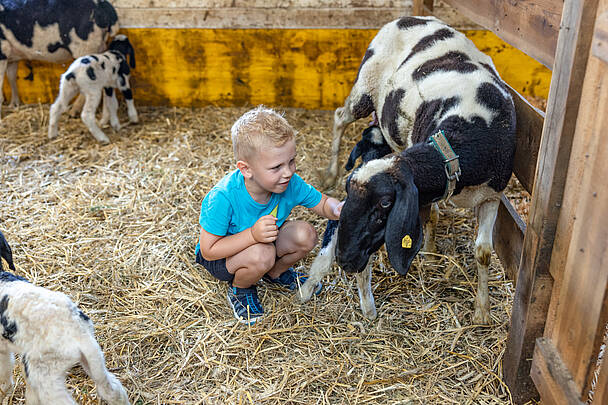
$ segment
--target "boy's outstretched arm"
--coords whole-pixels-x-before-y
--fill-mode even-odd
[[[320,202],[316,206],[312,208],[312,211],[319,215],[332,220],[339,220],[341,210],[344,203],[343,201],[341,202],[336,199],[332,197],[328,197],[324,193]]]
[[[233,235],[224,236],[220,236],[209,233],[201,227],[200,240],[200,245],[201,255],[208,261],[216,260],[232,256],[257,243],[270,243],[277,239],[278,233],[278,228],[276,225],[276,218],[271,215],[267,215],[260,218],[253,226]]]

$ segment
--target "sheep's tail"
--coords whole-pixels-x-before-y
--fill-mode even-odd
[[[13,262],[11,249],[2,232],[0,232],[0,257],[4,259],[8,264],[10,270],[16,271],[16,269]],[[2,269],[1,260],[0,262],[0,270]]]
[[[92,332],[92,327],[90,320],[82,320],[88,324],[86,326],[91,332],[84,335],[81,341],[80,349],[82,357],[81,362],[86,372],[95,383],[100,397],[111,405],[129,405],[130,403],[126,391],[116,376],[107,370],[103,353]]]

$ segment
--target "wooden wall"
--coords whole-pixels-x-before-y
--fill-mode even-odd
[[[132,82],[137,105],[203,106],[211,104],[221,106],[264,104],[306,108],[333,109],[342,104],[349,91],[366,48],[380,26],[391,20],[411,13],[411,2],[387,0],[250,0],[167,0],[114,0],[124,32],[129,36],[136,50],[137,67],[134,72]],[[440,5],[436,14],[452,25],[464,31],[481,50],[492,56],[501,75],[516,90],[528,97],[547,98],[551,74],[549,70],[520,51],[508,45],[489,31],[476,30],[474,25],[446,6]],[[30,72],[23,62],[18,73],[20,94],[25,103],[51,103],[58,91],[58,77],[68,66],[33,63],[33,81],[24,80]],[[5,83],[5,95],[10,92]]]

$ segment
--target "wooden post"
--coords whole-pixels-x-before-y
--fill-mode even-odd
[[[549,269],[556,227],[559,215],[578,112],[582,85],[590,47],[593,25],[588,21],[594,21],[598,0],[565,0],[554,62],[553,74],[536,172],[529,222],[527,227],[512,312],[511,323],[505,355],[503,360],[504,378],[516,403],[523,403],[538,395],[529,375],[535,339],[542,336],[550,300],[553,282]]]

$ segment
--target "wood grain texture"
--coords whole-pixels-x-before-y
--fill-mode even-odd
[[[523,1],[496,0],[490,1],[461,0],[443,0],[448,4],[478,24],[494,32],[508,43],[529,55],[549,68],[553,68],[554,56],[556,48],[562,10],[562,2],[551,0]]]
[[[582,405],[583,403],[580,399],[571,375],[561,359],[559,354],[555,349],[551,341],[545,338],[537,339],[534,351],[534,359],[531,370],[531,376],[539,391],[542,399],[544,403],[555,405]]]
[[[542,336],[548,311],[552,288],[552,279],[549,268],[556,228],[561,206],[572,143],[578,115],[581,90],[591,42],[592,25],[585,23],[594,19],[598,0],[577,1],[567,0],[564,5],[562,23],[555,56],[555,64],[539,153],[540,158],[537,164],[530,214],[512,312],[512,326],[509,332],[504,360],[505,378],[517,403],[524,402],[536,395],[532,387],[528,382],[529,366],[536,338]]]
[[[195,107],[208,105],[229,106],[260,103],[268,105],[317,109],[334,109],[343,103],[351,88],[364,52],[378,30],[309,29],[280,30],[136,29],[121,29],[129,37],[135,49],[137,65],[132,74],[135,101],[137,105],[172,105],[184,107]],[[532,96],[541,96],[547,90],[551,75],[548,70],[519,51],[507,45],[489,31],[465,31],[466,35],[481,49],[492,57],[501,76],[517,90]],[[25,80],[31,71],[21,63],[18,73],[18,86],[24,103],[51,103],[58,92],[60,75],[67,69],[67,65],[33,63],[33,81]],[[5,80],[5,93],[8,97],[10,90]]]
[[[520,264],[523,242],[526,226],[525,224],[507,198],[501,194],[501,201],[496,222],[493,231],[493,241],[495,250],[509,279],[513,279],[515,283],[518,269]]]

